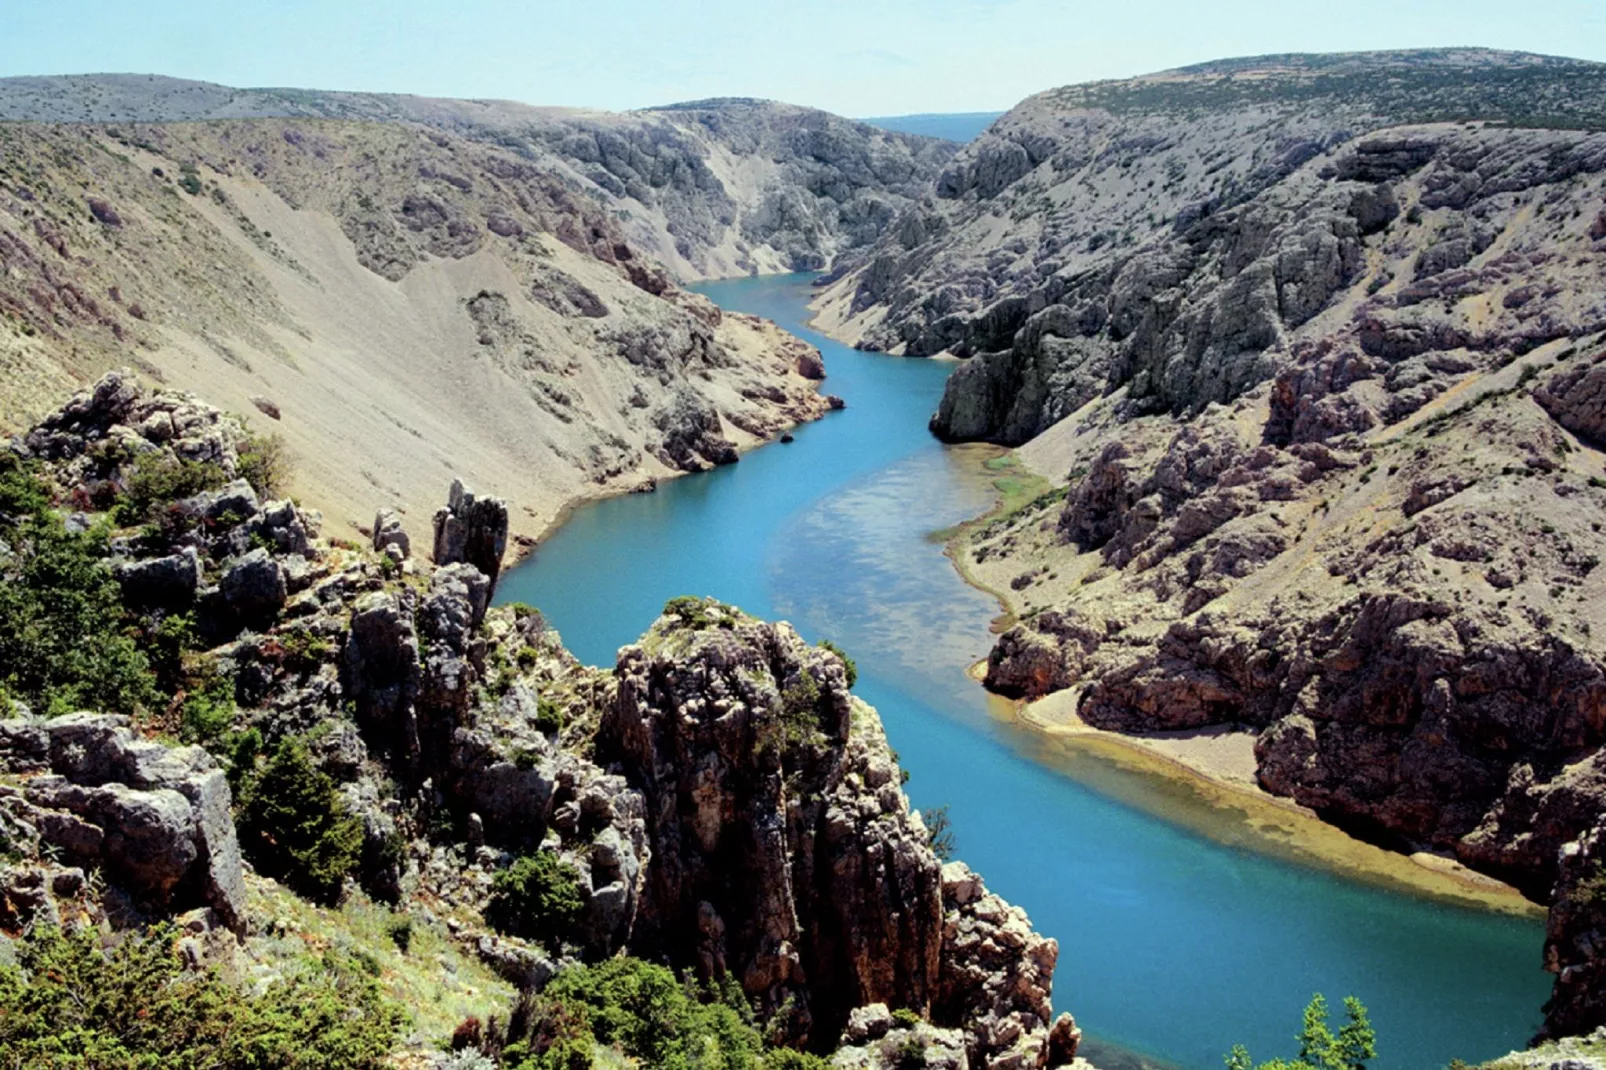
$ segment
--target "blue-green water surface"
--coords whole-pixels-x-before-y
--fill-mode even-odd
[[[698,288],[725,308],[767,316],[822,347],[830,376],[827,384],[849,407],[796,431],[796,442],[750,452],[738,464],[580,509],[501,585],[498,598],[539,605],[579,658],[610,666],[618,647],[637,639],[673,595],[712,595],[762,617],[790,619],[809,639],[832,637],[859,661],[858,694],[877,707],[911,777],[908,790],[916,806],[949,805],[961,855],[1002,895],[1026,908],[1039,929],[1061,941],[1054,1002],[1101,1042],[1190,1070],[1214,1070],[1232,1043],[1246,1042],[1259,1060],[1289,1054],[1301,1009],[1313,992],[1357,995],[1369,1006],[1380,1037],[1380,1070],[1430,1070],[1457,1058],[1479,1061],[1521,1046],[1538,1026],[1549,979],[1541,970],[1539,923],[1420,900],[1218,842],[1109,797],[1070,776],[1043,742],[990,715],[984,693],[963,672],[987,651],[994,602],[963,584],[927,533],[985,511],[992,493],[959,452],[936,443],[925,430],[952,364],[858,353],[805,329],[808,278],[785,276],[705,284]]]

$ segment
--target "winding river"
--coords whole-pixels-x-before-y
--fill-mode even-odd
[[[723,307],[767,316],[822,347],[832,390],[849,408],[796,431],[796,443],[753,451],[736,465],[582,508],[502,583],[498,598],[539,605],[581,659],[611,666],[617,647],[636,640],[670,597],[690,593],[716,596],[761,617],[790,619],[809,639],[834,638],[858,659],[860,696],[877,707],[911,777],[908,790],[916,806],[949,805],[960,855],[1061,944],[1054,999],[1089,1033],[1088,1055],[1107,1070],[1148,1065],[1214,1070],[1231,1044],[1244,1041],[1259,1060],[1289,1054],[1301,1011],[1312,992],[1358,996],[1371,1008],[1383,1070],[1431,1070],[1457,1058],[1479,1061],[1523,1045],[1538,1025],[1550,978],[1540,970],[1540,923],[1413,897],[1258,849],[1252,814],[1207,807],[1187,791],[1116,771],[1018,729],[964,672],[987,652],[996,602],[962,583],[928,533],[985,511],[994,499],[973,447],[941,447],[925,427],[953,365],[857,353],[807,330],[808,277],[786,276],[711,283],[698,288]]]

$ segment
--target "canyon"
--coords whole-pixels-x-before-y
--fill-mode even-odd
[[[884,1065],[913,1043],[942,1065],[1043,1066],[1074,1060],[1081,1032],[1048,1006],[1058,948],[961,864],[939,859],[874,710],[852,693],[848,661],[719,601],[676,598],[602,670],[573,657],[538,612],[492,600],[507,546],[530,550],[578,505],[721,466],[838,408],[819,349],[758,316],[722,309],[690,284],[728,275],[818,270],[814,327],[882,356],[959,358],[929,424],[938,439],[1011,448],[1025,488],[948,544],[963,574],[1005,603],[984,683],[1047,737],[1224,738],[1250,758],[1252,784],[1366,841],[1502,879],[1551,909],[1543,963],[1556,977],[1544,1030],[1554,1040],[1606,1026],[1597,949],[1606,663],[1602,589],[1606,326],[1606,66],[1547,57],[1458,49],[1234,60],[1030,97],[965,147],[768,102],[728,98],[615,114],[478,101],[227,87],[134,75],[0,80],[0,422],[70,524],[87,528],[141,486],[141,465],[210,465],[233,481],[272,431],[290,467],[284,487],[226,484],[175,499],[109,544],[128,610],[152,636],[170,613],[195,613],[200,656],[231,681],[237,725],[270,746],[304,737],[362,826],[362,892],[452,919],[452,941],[510,985],[543,983],[575,958],[628,951],[736,984],[783,1044]],[[260,952],[216,758],[194,747],[166,754],[112,712],[4,721],[5,813],[40,856],[6,885],[8,919],[116,914],[80,895],[69,870],[105,872],[139,912],[211,911],[205,956],[242,933],[248,957]],[[491,925],[498,874],[532,851],[576,872],[580,918],[561,952]],[[162,865],[143,868],[126,844],[138,825]]]

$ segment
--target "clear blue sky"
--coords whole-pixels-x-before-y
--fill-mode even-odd
[[[723,94],[775,98],[855,116],[1006,109],[1032,92],[1077,81],[1132,75],[1220,57],[1287,51],[1328,51],[1444,45],[1482,45],[1606,60],[1606,0],[1346,0],[1340,3],[1246,0],[759,0],[457,0],[0,0],[0,75],[108,72],[157,73],[248,86],[290,86],[515,99],[531,103],[622,109]]]

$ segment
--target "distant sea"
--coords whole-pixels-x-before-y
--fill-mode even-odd
[[[975,113],[923,114],[901,116],[864,118],[859,121],[887,130],[940,138],[963,143],[973,140],[1004,112],[979,112]]]

